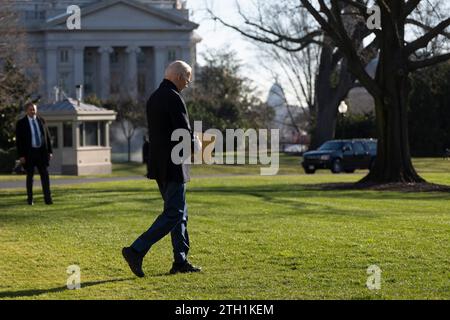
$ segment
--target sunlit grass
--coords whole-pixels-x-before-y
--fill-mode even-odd
[[[113,182],[54,187],[54,206],[45,206],[41,196],[37,197],[35,207],[24,206],[23,190],[0,190],[0,298],[51,299],[424,299],[450,299],[450,239],[450,193],[413,193],[362,191],[323,191],[314,186],[319,183],[358,181],[364,174],[336,175],[325,173],[312,176],[301,175],[266,177],[256,176],[196,178],[188,185],[189,225],[192,245],[190,259],[205,270],[199,274],[167,276],[172,260],[169,236],[152,248],[144,263],[147,278],[139,279],[133,277],[121,257],[120,250],[146,229],[160,212],[162,204],[155,182],[147,181]],[[66,267],[75,263],[81,267],[82,290],[66,290]],[[367,266],[377,264],[382,269],[382,286],[380,291],[367,290]],[[423,173],[429,181],[450,185],[450,173]]]

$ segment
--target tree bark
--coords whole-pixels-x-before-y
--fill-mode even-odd
[[[310,149],[316,149],[325,142],[329,140],[334,139],[337,119],[338,107],[340,103],[348,94],[354,83],[354,78],[347,69],[347,64],[345,59],[342,60],[340,69],[334,65],[333,58],[333,54],[334,46],[330,45],[324,45],[321,54],[316,89],[316,119]],[[339,74],[333,80],[333,73],[337,73],[339,70]]]
[[[412,164],[409,146],[408,131],[408,119],[407,112],[410,87],[409,81],[408,58],[404,51],[404,26],[400,20],[388,19],[385,14],[378,67],[376,77],[376,81],[381,90],[381,94],[375,98],[375,102],[378,142],[376,163],[370,172],[361,182],[368,183],[411,183],[426,182],[417,173]],[[397,8],[392,4],[393,15],[401,11],[401,6]]]
[[[378,152],[375,165],[370,172],[361,182],[380,184],[389,183],[421,183],[426,181],[417,174],[413,166],[409,148],[407,111],[409,92],[409,73],[421,67],[427,66],[441,62],[448,58],[448,54],[418,61],[409,61],[409,57],[419,49],[423,48],[450,24],[450,18],[445,19],[426,34],[412,42],[405,41],[405,30],[406,18],[417,6],[420,1],[413,0],[407,1],[375,1],[381,11],[381,28],[375,32],[376,36],[376,44],[380,45],[379,60],[375,82],[364,69],[364,63],[359,55],[358,48],[351,45],[353,36],[348,33],[341,18],[342,11],[339,5],[340,1],[331,1],[331,9],[327,7],[325,1],[320,1],[320,12],[316,10],[311,1],[301,0],[302,5],[311,13],[324,30],[335,42],[349,62],[349,69],[374,98],[375,102],[378,140]],[[364,5],[358,2],[358,7],[364,9]],[[357,4],[356,2],[344,1],[348,3]],[[326,15],[327,21],[322,14]]]
[[[310,148],[313,150],[318,148],[325,142],[334,138],[335,134],[337,113],[337,105],[335,101],[331,101],[329,100],[318,103],[317,110],[317,116],[314,130],[313,134]]]
[[[128,162],[131,162],[131,137],[129,137],[127,138],[128,148]]]
[[[395,97],[387,98],[386,101],[376,101],[376,107],[378,131],[378,145],[377,156],[374,167],[370,172],[361,182],[366,183],[393,183],[397,182],[406,183],[410,183],[425,182],[425,180],[419,176],[412,165],[409,147],[406,115],[407,105],[400,100],[405,97],[405,92],[401,92]],[[384,120],[384,123],[379,123]]]

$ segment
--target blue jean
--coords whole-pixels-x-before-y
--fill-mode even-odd
[[[187,229],[188,215],[186,200],[186,184],[175,182],[161,182],[157,181],[160,192],[164,201],[164,210],[157,218],[148,230],[141,235],[132,245],[132,248],[144,256],[145,256],[152,246],[170,232],[171,236],[175,263],[184,263],[187,259],[189,248],[189,237]]]

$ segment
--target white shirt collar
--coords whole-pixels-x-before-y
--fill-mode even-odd
[[[31,117],[27,115],[28,119],[31,120],[36,120],[36,115],[33,117]]]

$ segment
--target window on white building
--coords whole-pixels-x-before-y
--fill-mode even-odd
[[[40,9],[38,5],[35,5],[34,10],[26,10],[24,11],[24,15],[26,20],[44,20],[46,16],[45,11]]]
[[[69,53],[68,49],[61,49],[60,52],[60,63],[68,63],[69,61]]]
[[[146,62],[146,57],[145,52],[140,52],[138,55],[138,63],[141,64],[145,64]]]
[[[173,48],[172,48],[168,50],[168,63],[170,63],[176,60],[177,60],[177,50]]]
[[[91,51],[86,51],[86,54],[84,56],[84,63],[87,64],[92,63],[93,61],[93,56]]]
[[[97,146],[99,145],[98,126],[98,122],[86,122],[84,123],[85,137],[85,145],[88,146]]]
[[[80,138],[80,146],[84,147],[95,146],[106,146],[106,139],[105,134],[106,126],[104,122],[91,121],[87,121],[79,124]]]
[[[104,122],[99,122],[100,130],[100,145],[102,146],[106,146],[106,128],[107,130],[106,123]]]
[[[69,91],[70,72],[61,72],[59,73],[58,84],[59,88],[65,92],[66,93],[70,92]]]
[[[111,74],[110,89],[111,94],[118,94],[120,91],[120,73],[116,72],[112,72]]]
[[[119,62],[119,52],[116,50],[115,50],[111,53],[110,57],[112,65],[113,64],[118,64]]]
[[[68,122],[64,122],[63,125],[63,147],[71,147],[73,146],[72,131],[72,123]]]
[[[103,121],[87,121],[82,123],[78,127],[80,131],[80,147],[91,147],[106,146],[106,123]]]
[[[89,94],[93,92],[93,73],[91,72],[86,72],[84,76],[84,88],[85,94]]]
[[[58,127],[56,126],[49,126],[48,128],[50,135],[50,139],[52,147],[53,148],[55,149],[58,148]]]

